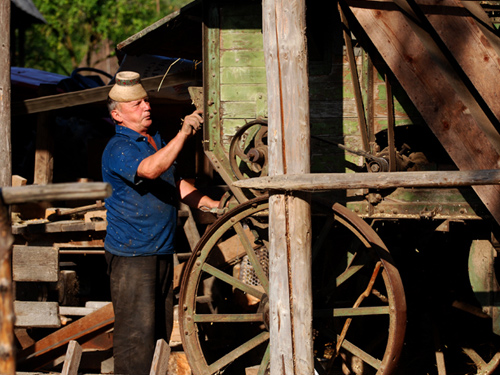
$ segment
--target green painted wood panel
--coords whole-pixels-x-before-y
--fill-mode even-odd
[[[222,68],[227,67],[265,67],[264,55],[262,50],[222,50],[221,53],[221,59],[220,64]]]
[[[267,86],[264,84],[236,84],[232,85],[226,84],[221,86],[220,90],[220,97],[222,101],[240,101],[244,100],[253,101],[267,101]]]
[[[236,49],[263,51],[263,41],[261,32],[249,31],[250,32],[235,31],[221,30],[221,49],[225,50]]]
[[[221,84],[253,84],[266,84],[266,71],[264,67],[261,68],[257,67],[227,67],[221,70],[220,80]]]
[[[221,102],[221,110],[225,118],[238,119],[256,119],[256,102]]]

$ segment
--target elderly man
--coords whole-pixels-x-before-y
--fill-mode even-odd
[[[102,169],[103,181],[111,184],[114,193],[106,200],[108,225],[105,246],[111,289],[111,296],[115,314],[114,343],[115,374],[149,374],[156,341],[161,337],[168,342],[172,328],[173,297],[172,286],[174,241],[177,219],[177,203],[179,198],[193,208],[215,208],[219,203],[202,194],[187,181],[178,178],[175,169],[175,162],[187,139],[199,130],[204,120],[198,110],[186,116],[179,133],[167,144],[152,126],[151,109],[146,92],[140,82],[140,74],[133,72],[120,72],[116,75],[115,84],[109,92],[108,105],[111,116],[116,124],[116,133],[105,148],[102,158]]]

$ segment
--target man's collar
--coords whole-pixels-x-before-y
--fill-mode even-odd
[[[115,124],[115,131],[117,134],[121,134],[126,136],[137,141],[138,140],[142,140],[146,138],[142,135],[134,130],[131,129],[125,126],[119,125],[120,124]],[[157,132],[154,132],[151,136],[155,137],[155,136]]]

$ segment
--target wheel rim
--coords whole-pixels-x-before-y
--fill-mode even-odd
[[[238,179],[243,179],[251,177],[263,177],[268,175],[268,157],[267,134],[268,131],[267,120],[263,119],[257,119],[247,123],[238,130],[232,138],[229,150],[229,159],[231,169]]]
[[[247,367],[256,367],[259,375],[265,374],[269,364],[268,277],[266,252],[268,204],[267,197],[261,197],[241,204],[215,222],[202,238],[185,268],[181,287],[179,317],[183,345],[194,375],[213,374],[226,370],[232,374],[244,374]],[[390,374],[396,363],[403,343],[405,315],[406,310],[401,280],[387,250],[375,232],[358,217],[340,205],[334,205],[334,214],[319,233],[317,243],[328,244],[329,222],[334,222],[358,237],[376,258],[380,276],[375,277],[375,284],[383,284],[387,306],[362,306],[356,310],[318,302],[326,289],[315,285],[324,286],[325,278],[320,280],[318,285],[313,278],[314,302],[314,328],[318,333],[315,342],[316,360],[323,363],[323,367],[334,369],[350,352],[369,364],[379,373]],[[388,323],[384,329],[388,332],[382,356],[378,360],[354,342],[351,335],[360,320],[382,313]],[[356,271],[355,263],[351,262],[349,267],[335,277],[337,283],[346,285],[363,273]],[[329,358],[318,346],[332,338],[333,333],[335,342],[341,342],[340,351]],[[331,321],[344,326],[349,316],[353,319],[344,335],[340,329],[332,329]],[[313,249],[313,258],[322,263],[324,251],[317,245]],[[325,314],[335,312],[335,319],[326,318]],[[245,272],[250,264],[250,278]],[[368,269],[367,264],[362,265],[361,269]],[[341,289],[335,286],[336,292]]]

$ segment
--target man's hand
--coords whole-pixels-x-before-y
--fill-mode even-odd
[[[181,132],[189,137],[193,135],[201,128],[201,124],[203,123],[202,112],[201,110],[196,110],[191,114],[185,117],[183,121],[182,127],[180,131]]]

